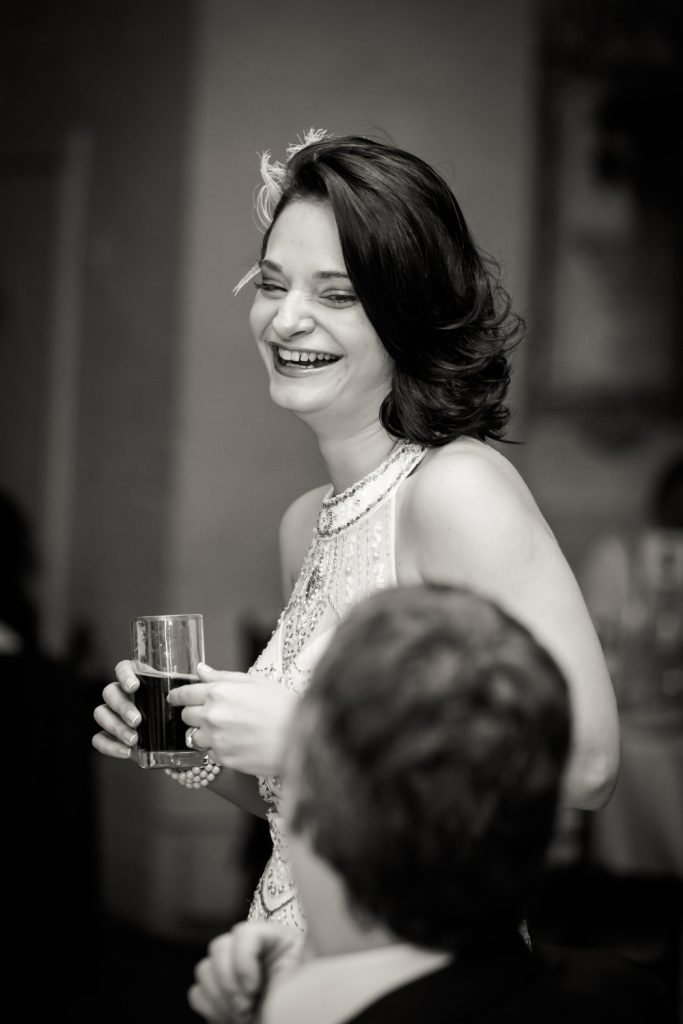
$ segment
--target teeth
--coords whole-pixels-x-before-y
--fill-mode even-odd
[[[305,351],[290,350],[278,347],[277,351],[280,358],[285,362],[306,363],[320,361],[328,362],[335,361],[337,357],[324,353]]]

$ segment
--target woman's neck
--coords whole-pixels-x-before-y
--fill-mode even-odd
[[[347,437],[319,439],[320,452],[328,470],[335,494],[339,494],[371,472],[385,460],[396,443],[396,439],[389,435],[378,422]]]

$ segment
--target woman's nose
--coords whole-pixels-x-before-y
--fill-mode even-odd
[[[314,322],[305,298],[296,292],[289,291],[279,304],[272,322],[273,327],[276,332],[283,340],[299,334],[309,333],[314,328]]]

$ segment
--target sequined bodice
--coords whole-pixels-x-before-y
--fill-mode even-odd
[[[427,449],[408,442],[399,442],[384,462],[374,471],[339,495],[327,494],[323,500],[311,542],[293,591],[268,644],[250,671],[268,677],[300,695],[308,685],[314,667],[330,640],[336,625],[348,610],[372,592],[396,584],[394,544],[395,497],[400,484],[420,462]],[[305,921],[287,859],[283,825],[277,810],[280,793],[280,778],[259,779],[259,792],[271,808],[267,813],[274,850],[254,895],[249,915],[250,920],[272,919],[300,928],[305,928]]]

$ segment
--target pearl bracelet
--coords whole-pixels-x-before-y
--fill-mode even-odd
[[[164,773],[186,788],[199,788],[208,786],[217,776],[221,770],[221,766],[212,762],[210,762],[204,766],[196,766],[186,770],[177,770],[166,768]]]

